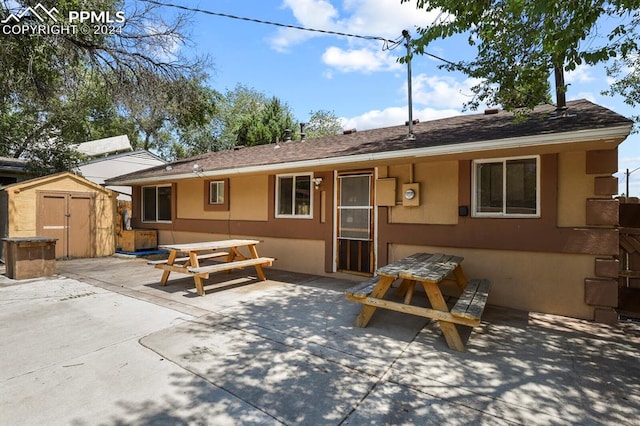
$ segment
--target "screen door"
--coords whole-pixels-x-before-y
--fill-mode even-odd
[[[344,272],[350,272],[369,275],[373,273],[374,264],[373,209],[372,172],[359,172],[338,174],[337,233],[337,264],[337,269]]]

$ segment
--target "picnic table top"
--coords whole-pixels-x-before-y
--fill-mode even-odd
[[[438,283],[444,280],[448,274],[458,267],[463,260],[463,257],[437,253],[433,254],[429,253],[416,253],[382,267],[377,270],[377,275],[389,277],[410,279],[420,281],[428,281]]]
[[[165,244],[157,246],[161,249],[185,252],[205,250],[213,250],[225,248],[254,245],[255,245],[261,242],[258,240],[236,239],[231,239],[229,240],[222,240],[202,242],[179,244]]]

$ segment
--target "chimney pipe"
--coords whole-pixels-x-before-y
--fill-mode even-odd
[[[300,140],[303,141],[305,140],[305,137],[306,135],[304,131],[305,129],[305,123],[300,123]]]
[[[556,105],[557,111],[559,115],[565,113],[567,108],[566,103],[564,72],[562,66],[555,66],[554,69],[555,80],[556,96]]]
[[[290,141],[291,141],[291,130],[289,129],[285,129],[285,142]]]

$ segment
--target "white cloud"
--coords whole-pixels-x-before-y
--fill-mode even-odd
[[[415,104],[419,104],[437,108],[462,108],[463,105],[471,100],[473,95],[471,88],[479,83],[481,80],[468,78],[459,83],[454,77],[442,76],[429,76],[424,74],[420,74],[412,79],[412,98]],[[408,89],[402,88],[406,91]]]
[[[337,47],[329,47],[322,56],[322,60],[325,64],[342,72],[351,72],[358,71],[366,73],[395,70],[401,68],[400,64],[396,62],[396,58],[391,56],[388,51],[375,51],[367,48],[343,50]]]
[[[340,11],[326,0],[284,0],[283,7],[291,10],[299,25],[303,27],[366,36],[374,36],[392,40],[401,38],[402,30],[406,29],[415,35],[415,27],[426,27],[442,16],[437,12],[428,13],[423,10],[417,10],[412,2],[401,3],[397,0],[345,0]],[[348,38],[349,49],[340,48],[333,46],[328,48],[323,56],[326,64],[343,72],[359,72],[387,71],[397,69],[395,58],[391,60],[388,52],[381,53],[382,41],[372,43],[355,38]],[[275,36],[270,39],[272,49],[285,53],[290,47],[323,34],[283,28],[278,30]],[[366,62],[372,59],[372,63]]]
[[[578,83],[587,83],[595,80],[591,72],[593,67],[583,64],[578,66],[572,71],[566,72],[564,77],[565,83],[569,84]]]
[[[405,123],[408,119],[408,111],[407,107],[390,107],[383,110],[372,110],[358,116],[349,118],[342,118],[343,126],[346,129],[351,129],[364,130],[401,125]],[[445,109],[439,110],[427,107],[423,109],[414,109],[412,113],[414,120],[418,118],[421,122],[460,115],[460,111],[453,109]]]
[[[338,28],[335,22],[338,16],[338,11],[334,8],[332,4],[324,0],[285,0],[283,6],[290,9],[300,26],[308,28],[334,31]],[[321,33],[310,32],[289,28],[280,28],[270,40],[271,46],[274,49],[281,52],[287,52],[290,46],[296,45],[302,43],[310,38],[320,36]]]
[[[346,26],[353,32],[370,35],[380,36],[392,39],[400,38],[403,28],[415,35],[414,27],[425,27],[431,24],[440,16],[440,12],[432,12],[428,13],[421,9],[417,9],[414,2],[401,3],[397,0],[345,0],[343,9],[351,15],[345,20]]]

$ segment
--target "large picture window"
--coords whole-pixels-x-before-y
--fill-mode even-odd
[[[172,187],[168,185],[163,186],[150,186],[142,187],[142,217],[144,222],[171,222]]]
[[[312,178],[311,174],[299,174],[297,175],[280,175],[276,177],[276,217],[283,218],[312,218]]]
[[[540,157],[534,157],[510,158],[486,160],[478,160],[473,162],[473,215],[477,217],[540,217],[540,186],[539,182],[540,170]]]

